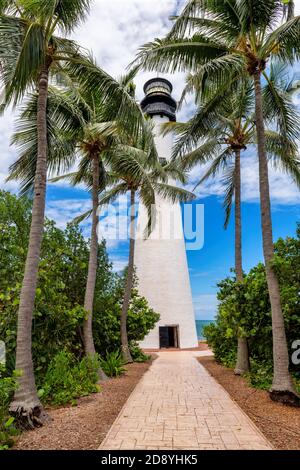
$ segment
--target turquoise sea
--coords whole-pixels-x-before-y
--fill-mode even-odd
[[[201,340],[205,339],[203,335],[203,327],[211,323],[214,323],[214,320],[196,320],[196,327],[198,339]]]

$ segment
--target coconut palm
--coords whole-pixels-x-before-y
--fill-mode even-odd
[[[291,64],[300,57],[300,17],[298,16],[282,24],[283,4],[278,0],[194,0],[190,0],[176,21],[169,35],[164,40],[157,40],[142,47],[137,57],[137,62],[144,68],[164,72],[187,71],[192,73],[200,91],[205,90],[205,82],[213,77],[217,90],[213,103],[221,101],[224,93],[230,89],[233,83],[246,73],[252,78],[255,90],[255,116],[259,165],[259,176],[263,246],[267,280],[272,312],[273,350],[274,369],[273,382],[270,391],[271,399],[292,403],[299,402],[289,371],[289,357],[282,311],[278,278],[272,263],[274,255],[270,197],[262,89],[262,78],[269,83],[268,63],[272,57]],[[281,97],[277,89],[269,85],[278,114],[278,128],[283,138],[297,139],[299,132],[298,126],[285,112]]]
[[[288,21],[294,17],[294,12],[295,8],[294,1],[292,0],[282,0],[282,1],[284,5],[284,18]]]
[[[38,266],[43,230],[45,203],[47,158],[48,148],[46,115],[49,75],[53,68],[59,67],[62,51],[65,57],[71,57],[77,54],[78,48],[74,42],[54,36],[55,32],[58,28],[70,33],[86,15],[89,9],[89,0],[76,0],[68,2],[68,5],[53,0],[48,2],[24,0],[23,1],[3,2],[1,6],[0,27],[0,46],[1,78],[4,84],[6,105],[12,101],[15,105],[22,97],[28,88],[36,86],[38,90],[37,132],[38,156],[35,179],[30,238],[21,293],[18,316],[18,327],[16,357],[16,368],[23,371],[18,380],[18,387],[10,409],[17,418],[20,424],[30,428],[41,424],[46,418],[36,392],[31,353],[31,339],[32,315],[34,304],[37,279]]]
[[[41,425],[46,417],[36,393],[31,351],[31,337],[32,321],[44,220],[46,187],[47,161],[49,149],[47,122],[47,107],[49,79],[53,77],[64,77],[69,68],[70,77],[76,75],[76,70],[80,67],[80,74],[85,74],[85,83],[88,89],[87,80],[90,76],[90,70],[97,74],[97,91],[107,103],[111,102],[114,114],[117,108],[120,116],[126,116],[129,128],[133,121],[132,116],[141,118],[141,111],[129,94],[111,77],[99,68],[80,49],[75,42],[56,35],[57,32],[70,33],[85,17],[89,10],[90,0],[50,0],[46,2],[41,0],[13,0],[1,2],[0,7],[0,59],[1,63],[0,74],[4,87],[5,106],[10,103],[17,104],[28,90],[37,88],[37,156],[33,197],[32,219],[29,244],[19,306],[16,357],[16,368],[23,371],[18,380],[18,388],[11,406],[11,411],[16,417],[21,426],[32,428],[36,425]],[[140,124],[135,121],[133,125],[135,132],[140,128]]]
[[[80,131],[77,136],[77,153],[80,157],[80,160],[77,171],[70,173],[51,179],[52,183],[62,180],[69,180],[73,186],[83,183],[91,193],[92,201],[92,209],[74,220],[78,223],[90,216],[92,217],[92,222],[90,244],[90,250],[87,281],[85,293],[84,308],[88,314],[83,326],[83,335],[85,351],[86,355],[95,355],[95,349],[92,328],[92,319],[97,270],[98,248],[98,226],[99,222],[98,211],[99,205],[98,200],[99,196],[106,188],[109,183],[109,176],[102,160],[102,155],[106,152],[113,151],[113,147],[120,138],[122,131],[116,122],[97,122],[97,112],[95,108],[94,121],[89,121]],[[105,381],[105,374],[100,370],[101,379]]]
[[[223,180],[225,196],[224,204],[225,214],[224,228],[228,226],[233,199],[235,214],[235,267],[236,279],[239,284],[243,279],[242,257],[241,188],[241,155],[250,146],[255,146],[257,142],[255,128],[254,101],[254,93],[252,81],[247,77],[237,84],[232,92],[224,96],[222,102],[211,112],[210,116],[206,115],[206,105],[210,103],[210,97],[207,96],[206,101],[202,102],[195,117],[185,124],[177,123],[169,123],[164,126],[164,132],[177,131],[177,146],[181,147],[181,140],[185,139],[185,147],[189,152],[181,157],[180,162],[184,169],[188,170],[197,165],[210,163],[208,168],[197,184],[196,187],[210,178],[219,175],[221,170],[225,173]],[[272,163],[291,175],[297,185],[300,185],[300,172],[298,154],[298,148],[295,142],[287,140],[271,128],[266,131],[266,139],[268,158]],[[297,119],[296,111],[290,100],[289,95],[291,83],[287,78],[285,69],[277,65],[271,65],[270,76],[270,83],[281,91],[281,96],[285,98],[287,111]],[[246,373],[249,369],[248,341],[243,332],[242,325],[238,325],[238,346],[235,373],[239,375]],[[265,104],[265,123],[272,125],[268,117],[269,111],[273,116],[269,101],[272,97],[269,92],[269,84],[266,84],[263,91],[264,96],[269,96]],[[199,144],[199,132],[206,118],[210,118],[210,130],[205,132],[205,139]],[[210,93],[214,94],[214,84],[212,80]],[[189,82],[186,88],[191,89],[191,85]]]
[[[155,198],[156,194],[173,201],[186,201],[191,199],[195,196],[186,190],[170,185],[167,181],[168,177],[185,182],[185,176],[183,172],[178,169],[176,163],[171,163],[163,168],[156,160],[154,163],[151,157],[152,145],[147,136],[143,136],[136,141],[136,145],[130,145],[122,143],[117,145],[112,152],[107,152],[104,157],[110,169],[111,186],[99,199],[99,205],[103,205],[113,203],[119,196],[129,192],[130,196],[130,241],[128,267],[121,316],[121,345],[123,358],[127,362],[132,362],[128,341],[127,330],[127,316],[130,303],[134,277],[135,224],[135,206],[137,202],[137,195],[146,208],[148,215],[148,223],[144,233],[145,237],[149,236],[154,226],[155,220]]]
[[[100,193],[106,188],[107,180],[107,176],[105,168],[101,158],[101,154],[111,147],[113,140],[113,134],[118,132],[115,122],[101,123],[89,122],[81,129],[77,136],[77,152],[81,157],[78,170],[52,179],[51,181],[54,182],[64,179],[70,181],[71,185],[75,186],[83,183],[91,193],[92,205],[92,210],[83,215],[85,218],[91,215],[92,221],[90,243],[90,248],[88,270],[84,301],[84,308],[88,314],[83,324],[83,338],[85,353],[88,356],[96,354],[94,343],[92,327],[92,319],[94,300],[97,270],[98,248],[98,225],[99,221],[98,212],[98,198]],[[101,380],[105,380],[106,376],[100,368],[100,376]],[[79,217],[76,222],[81,221],[84,217]]]

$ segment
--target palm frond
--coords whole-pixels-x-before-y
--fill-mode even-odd
[[[23,95],[28,87],[33,86],[37,79],[40,70],[45,61],[45,46],[43,29],[39,23],[30,23],[18,17],[11,17],[0,14],[0,39],[1,77],[4,87],[4,92],[5,106],[12,102],[15,106]]]
[[[195,194],[185,189],[168,184],[158,182],[154,184],[154,185],[156,193],[165,199],[169,200],[171,203],[180,202],[187,202],[192,200],[196,198]]]
[[[266,40],[262,48],[262,54],[273,57],[275,60],[278,59],[284,62],[292,64],[300,58],[300,16],[291,19],[285,23],[280,26],[272,32]]]
[[[146,44],[140,48],[134,63],[136,63],[142,68],[150,71],[157,70],[163,73],[171,72],[170,73],[190,71],[197,71],[200,64],[209,64],[211,60],[225,56],[228,52],[228,48],[222,44],[200,35],[195,35],[190,38],[168,39],[157,39],[153,42]]]
[[[72,220],[72,223],[77,225],[78,224],[79,224],[91,216],[92,212],[92,208],[91,210],[87,211],[84,213],[76,217]]]
[[[215,138],[208,139],[193,151],[189,153],[182,156],[180,160],[181,165],[185,170],[189,170],[193,167],[198,164],[203,164],[217,156],[220,151],[222,147],[219,141]]]
[[[96,102],[105,106],[106,111],[104,119],[107,121],[113,121],[117,119],[122,124],[129,134],[136,138],[143,132],[149,132],[145,123],[145,119],[141,110],[134,98],[132,98],[124,87],[100,68],[88,57],[79,56],[66,64],[67,72],[72,79],[79,83],[89,102],[91,99],[91,93]]]
[[[70,167],[74,165],[76,157],[76,146],[78,135],[81,131],[83,125],[88,114],[81,104],[77,105],[70,94],[52,87],[49,89],[47,109],[48,171],[53,174],[69,171]],[[37,94],[30,94],[20,110],[20,114],[16,122],[16,130],[12,137],[11,143],[18,148],[19,157],[15,163],[10,167],[10,174],[9,179],[17,179],[21,181],[21,192],[30,192],[34,183],[38,148],[36,123],[37,119]]]
[[[127,184],[125,183],[127,182],[121,182],[113,187],[113,188],[109,189],[102,194],[99,198],[99,206],[103,206],[112,203],[121,195],[123,195],[127,193],[129,189]]]
[[[224,228],[227,229],[230,220],[232,205],[235,193],[235,164],[230,164],[226,172],[221,180],[221,182],[225,189],[225,195],[224,199],[223,206],[225,213]]]
[[[230,163],[233,156],[232,152],[230,148],[227,148],[222,152],[213,160],[208,169],[197,184],[195,185],[194,190],[201,184],[210,178],[215,176],[220,170],[225,170],[226,168]]]
[[[269,122],[274,122],[279,132],[280,132],[288,139],[298,139],[300,135],[300,128],[298,118],[298,114],[295,106],[288,91],[289,85],[284,86],[281,76],[276,76],[276,69],[271,67],[271,71],[269,75],[263,74],[267,82],[263,89],[263,98],[265,119]]]

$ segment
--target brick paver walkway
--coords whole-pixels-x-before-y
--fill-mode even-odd
[[[195,356],[202,353],[181,351],[160,353],[158,357],[136,387],[102,443],[100,449],[112,450],[117,449],[218,449],[269,449],[272,447],[252,422],[232,400],[224,389],[209,374],[203,366],[198,363]]]

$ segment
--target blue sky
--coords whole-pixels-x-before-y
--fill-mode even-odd
[[[103,68],[116,77],[122,75],[127,65],[132,61],[139,46],[158,37],[164,36],[170,25],[168,17],[180,9],[184,2],[180,0],[126,0],[126,10],[124,6],[124,0],[94,0],[90,17],[73,35],[76,40],[87,48],[92,50],[97,61]],[[208,182],[197,191],[198,202],[205,205],[205,236],[203,249],[187,252],[196,317],[201,319],[213,319],[216,309],[216,283],[227,275],[234,264],[234,234],[232,220],[227,231],[223,230],[222,186],[218,180]],[[250,152],[243,156],[242,173],[243,207],[243,245],[244,267],[246,271],[262,259],[260,220],[258,197],[258,168],[255,154]],[[286,175],[282,175],[270,167],[270,178],[274,232],[274,237],[294,235],[296,226],[296,222],[300,220],[299,191]],[[74,189],[61,184],[48,187],[47,207],[47,216],[56,220],[59,227],[64,227],[67,222],[90,207],[89,195],[83,189]],[[15,149],[8,144],[13,127],[14,114],[9,110],[0,120],[0,145],[1,149],[0,188],[18,192],[18,183],[5,183],[9,165],[17,158]],[[108,242],[109,254],[117,271],[126,267],[128,243]],[[184,85],[184,77],[181,73],[167,77],[173,82],[175,99],[179,99]],[[144,82],[154,74],[142,73],[136,79],[138,99],[143,97],[142,89]],[[181,110],[178,119],[184,121],[190,117],[193,107],[190,99]],[[203,169],[195,168],[191,175],[191,185],[203,173]],[[122,198],[120,211],[124,218],[126,213],[126,200]],[[90,225],[86,223],[83,227],[84,233],[88,237]],[[296,0],[296,11],[300,15],[300,0]]]

